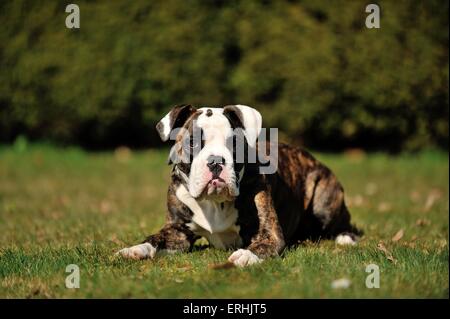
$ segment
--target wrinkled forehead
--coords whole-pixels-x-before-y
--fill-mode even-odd
[[[223,113],[223,108],[215,108],[206,107],[198,109],[201,113],[194,120],[194,128],[196,127],[201,128],[204,134],[206,139],[209,139],[217,137],[226,137],[232,134],[232,128],[230,123],[227,117]]]

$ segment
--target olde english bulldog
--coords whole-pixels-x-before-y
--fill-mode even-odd
[[[360,232],[350,223],[350,215],[344,201],[344,191],[334,174],[305,150],[279,143],[272,139],[266,140],[266,134],[261,134],[262,118],[259,112],[253,108],[242,105],[229,105],[222,108],[204,107],[197,109],[189,105],[180,105],[173,108],[156,126],[163,141],[171,139],[174,143],[169,156],[169,162],[173,167],[167,197],[167,210],[166,223],[159,232],[148,237],[143,243],[120,250],[117,254],[127,258],[137,259],[154,258],[159,252],[190,251],[198,238],[205,237],[212,247],[234,251],[229,257],[229,262],[241,267],[257,263],[267,258],[279,255],[285,247],[307,239],[317,240],[322,238],[335,239],[337,244],[347,244],[354,245]]]

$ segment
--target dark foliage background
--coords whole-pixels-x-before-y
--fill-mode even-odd
[[[390,150],[415,150],[427,147],[448,148],[448,118],[449,104],[448,81],[448,1],[378,1],[381,8],[381,29],[366,29],[365,24],[367,1],[124,1],[76,1],[81,11],[81,28],[70,30],[65,27],[65,7],[69,1],[0,1],[0,142],[12,142],[21,134],[28,138],[93,147],[112,147],[123,144],[134,146],[155,146],[160,144],[153,126],[173,104],[216,105],[239,103],[254,106],[262,112],[265,127],[278,127],[285,139],[317,149],[338,150],[349,147]]]

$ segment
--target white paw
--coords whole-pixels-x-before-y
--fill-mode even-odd
[[[228,261],[239,267],[243,267],[262,262],[262,259],[261,259],[250,251],[251,250],[241,249],[236,250],[238,251],[233,252],[229,258],[228,257]]]
[[[155,256],[156,252],[156,248],[154,247],[149,243],[145,243],[137,245],[131,247],[122,249],[115,254],[119,255],[125,258],[134,259],[141,259],[152,258]]]
[[[350,236],[349,235],[341,234],[336,237],[335,242],[338,245],[356,245],[356,241]]]

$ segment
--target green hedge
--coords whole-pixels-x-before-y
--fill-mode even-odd
[[[152,146],[158,143],[154,128],[155,123],[173,104],[216,105],[239,103],[254,106],[262,112],[265,126],[279,127],[284,138],[315,148],[332,149],[355,147],[413,150],[428,147],[448,148],[448,1],[381,1],[381,29],[366,29],[365,22],[367,1],[155,1],[75,1],[81,9],[81,28],[69,30],[65,26],[65,1],[15,1],[0,2],[0,141],[11,142],[21,133],[29,138],[102,147],[123,144]]]

